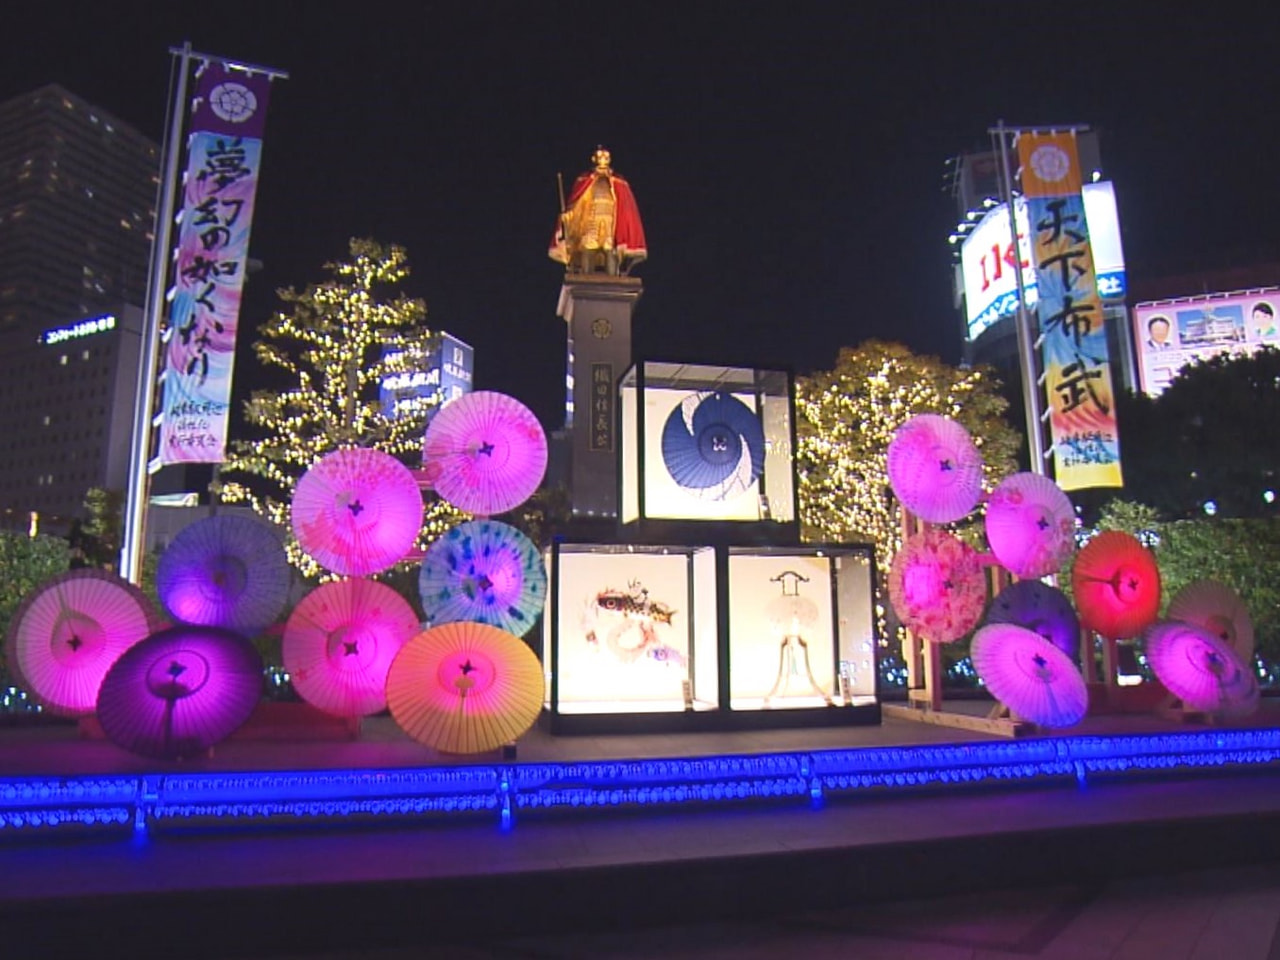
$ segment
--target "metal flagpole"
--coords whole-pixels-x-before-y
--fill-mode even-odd
[[[169,107],[169,128],[162,155],[163,176],[161,182],[150,261],[150,275],[139,348],[139,365],[130,453],[129,481],[126,495],[120,564],[120,574],[134,584],[140,582],[143,552],[143,536],[148,497],[148,467],[158,360],[158,341],[169,263],[179,162],[182,155],[182,137],[192,50],[188,41],[181,49],[171,49],[170,54],[178,56],[178,78],[174,95]]]
[[[1040,389],[1035,359],[1035,342],[1032,333],[1024,282],[1011,170],[1009,165],[1007,136],[1011,131],[999,120],[996,127],[987,131],[999,138],[1005,202],[1007,206],[1013,249],[1014,271],[1018,301],[1015,324],[1025,410],[1030,470],[1039,475],[1046,475],[1045,460],[1048,452],[1044,448]]]

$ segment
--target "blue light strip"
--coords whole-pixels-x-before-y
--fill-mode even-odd
[[[1280,728],[1101,737],[1059,737],[991,742],[693,758],[441,767],[235,773],[197,773],[49,778],[0,778],[0,837],[77,831],[140,832],[169,825],[231,826],[244,823],[329,822],[483,816],[510,828],[517,813],[676,806],[687,804],[804,801],[817,804],[832,796],[980,786],[1086,785],[1091,778],[1187,774],[1205,770],[1254,768],[1280,763]]]

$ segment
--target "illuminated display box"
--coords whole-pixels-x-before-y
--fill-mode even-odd
[[[619,382],[621,518],[625,535],[689,542],[689,538],[781,543],[798,541],[797,490],[794,463],[794,381],[789,371],[668,362],[643,361],[631,367]],[[712,523],[729,532],[725,536],[708,538],[705,528]]]
[[[547,676],[547,714],[553,734],[734,729],[880,722],[876,695],[876,624],[874,612],[874,569],[871,547],[677,546],[556,542],[548,555],[548,608],[543,619],[543,661]]]

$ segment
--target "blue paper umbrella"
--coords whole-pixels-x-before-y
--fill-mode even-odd
[[[528,632],[543,609],[546,598],[547,581],[543,562],[534,544],[514,527],[494,520],[477,520],[455,526],[431,545],[421,565],[419,588],[424,610],[431,625],[438,625],[458,621],[474,621],[498,627],[518,636]]]
[[[1036,580],[1023,580],[1010,585],[1000,592],[991,603],[987,617],[988,623],[1012,623],[1038,634],[1074,660],[1077,656],[1080,627],[1077,615],[1069,600],[1062,591]]]
[[[159,559],[156,578],[157,592],[167,610],[182,623],[222,628],[250,636],[273,622],[284,609],[291,581],[290,569],[281,539],[264,522],[248,517],[218,513],[190,524],[175,537]]]
[[[661,443],[663,461],[672,478],[680,487],[701,498],[716,500],[726,500],[745,492],[758,480],[764,469],[765,443],[763,428],[757,413],[729,392],[693,393],[671,412],[664,425]]]

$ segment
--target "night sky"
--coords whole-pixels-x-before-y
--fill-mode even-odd
[[[268,3],[49,4],[7,19],[0,38],[0,100],[54,81],[160,140],[172,47],[190,39],[195,49],[290,71],[272,92],[251,254],[266,265],[250,282],[241,344],[275,305],[274,288],[321,280],[323,261],[343,256],[351,235],[405,244],[414,269],[408,292],[426,298],[430,323],[475,345],[478,387],[514,393],[553,428],[563,420],[564,325],[554,314],[563,269],[545,256],[557,209],[556,172],[570,182],[602,143],[637,195],[650,249],[636,321],[636,356],[792,364],[800,373],[832,366],[838,348],[878,336],[954,361],[960,358],[960,326],[951,299],[949,233],[956,219],[954,201],[942,190],[946,158],[990,144],[985,130],[1000,118],[1013,125],[1089,124],[1100,131],[1104,172],[1116,185],[1131,280],[1181,264],[1254,256],[1280,246],[1280,185],[1276,173],[1280,69],[1274,16],[1217,2],[1188,15],[1136,4],[1033,4],[979,3],[864,5],[860,12],[807,3],[686,3],[679,5],[429,4],[403,14],[390,4]],[[258,373],[242,350],[237,397]]]

